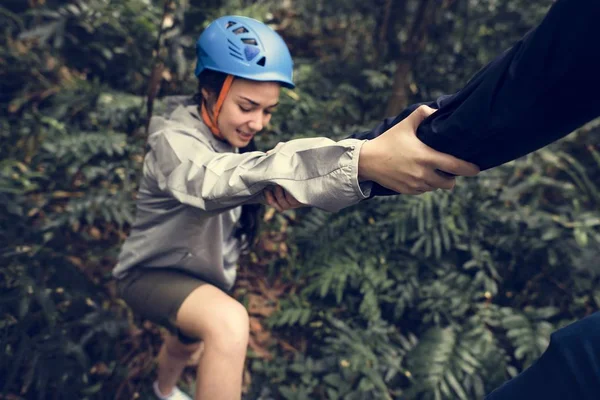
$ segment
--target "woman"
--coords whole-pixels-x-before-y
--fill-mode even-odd
[[[280,86],[293,88],[291,55],[281,37],[265,25],[251,18],[228,16],[217,19],[203,32],[197,43],[199,92],[192,104],[178,107],[168,118],[154,117],[150,123],[149,150],[144,160],[143,173],[138,192],[136,219],[113,272],[121,295],[136,314],[166,327],[169,331],[158,357],[158,377],[153,386],[157,397],[163,399],[190,399],[175,386],[183,369],[203,343],[204,349],[199,362],[195,394],[197,399],[228,400],[241,398],[242,375],[249,334],[248,314],[243,306],[227,294],[235,280],[237,259],[244,246],[251,245],[256,226],[256,203],[267,202],[280,210],[303,204],[333,211],[355,204],[368,197],[372,181],[399,192],[413,194],[440,188],[451,189],[455,179],[435,171],[440,170],[456,175],[477,175],[478,167],[428,148],[416,138],[415,131],[419,123],[434,110],[422,106],[396,126],[393,132],[370,141],[348,139],[337,142],[324,138],[300,139],[280,144],[268,153],[238,151],[251,146],[253,137],[267,125],[278,103]]]

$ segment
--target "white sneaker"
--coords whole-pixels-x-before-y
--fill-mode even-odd
[[[156,380],[153,384],[153,388],[154,392],[158,399],[163,400],[194,400],[184,392],[179,389],[178,387],[174,387],[170,394],[166,396],[161,393],[158,387],[158,384]]]

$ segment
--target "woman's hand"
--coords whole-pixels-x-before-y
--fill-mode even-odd
[[[427,117],[436,111],[428,106],[420,106],[406,118],[376,138],[363,144],[359,157],[359,180],[363,181],[367,180],[374,181],[387,188],[403,194],[419,194],[438,189],[452,189],[455,184],[455,176],[476,176],[479,172],[479,168],[475,165],[435,150],[421,142],[416,135],[416,131],[420,123]]]
[[[287,192],[280,186],[276,186],[265,189],[265,197],[268,204],[276,209],[278,212],[282,212],[291,209],[299,208],[305,206],[305,205],[299,202],[291,195]]]

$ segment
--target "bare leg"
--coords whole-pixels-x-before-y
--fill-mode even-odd
[[[204,399],[219,400],[239,400],[241,396],[243,370],[247,349],[249,333],[249,319],[246,309],[237,301],[214,286],[206,284],[199,287],[188,296],[177,313],[177,326],[187,335],[201,338],[204,343],[204,350],[198,367],[196,387],[196,400]]]
[[[158,374],[157,381],[159,391],[165,396],[170,394],[176,385],[185,367],[195,358],[199,357],[199,353],[202,349],[201,342],[190,344],[185,344],[180,342],[177,337],[171,334],[167,334],[159,353],[158,358]]]

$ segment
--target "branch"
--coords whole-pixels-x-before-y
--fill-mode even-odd
[[[169,16],[171,11],[176,9],[175,0],[165,0],[162,17],[160,22],[159,31],[153,52],[154,59],[152,72],[151,73],[147,93],[146,104],[147,118],[145,126],[147,136],[148,133],[149,125],[151,117],[152,117],[154,100],[159,91],[161,79],[164,68],[164,63],[160,56],[161,44],[163,33],[165,30],[165,24]]]
[[[386,41],[387,37],[388,29],[390,14],[391,14],[392,0],[386,0],[385,4],[383,20],[382,19],[381,27],[379,31],[379,39],[380,43],[384,43]]]
[[[434,14],[431,10],[431,0],[422,0],[417,11],[406,43],[405,52],[411,58],[423,47],[428,25],[431,23],[431,18]]]

